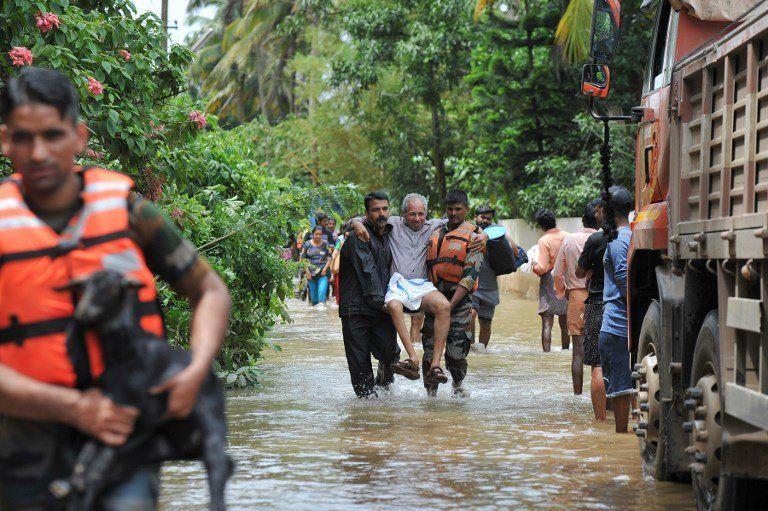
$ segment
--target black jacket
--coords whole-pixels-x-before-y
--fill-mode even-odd
[[[377,317],[387,315],[384,306],[384,299],[390,277],[392,256],[389,236],[392,226],[387,225],[383,234],[379,235],[367,220],[363,222],[371,237],[371,243],[362,242],[352,231],[342,246],[340,255],[339,286],[340,301],[339,310],[340,317],[356,315],[373,316]]]

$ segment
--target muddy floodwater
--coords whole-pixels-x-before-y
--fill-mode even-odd
[[[230,451],[238,466],[226,492],[230,510],[353,510],[417,509],[428,510],[556,509],[693,510],[689,486],[644,480],[639,463],[635,435],[614,435],[612,421],[600,425],[593,420],[587,382],[583,396],[572,396],[570,377],[570,351],[541,354],[536,303],[506,296],[497,311],[489,354],[470,354],[466,385],[471,394],[467,399],[451,398],[450,385],[442,386],[436,399],[427,397],[421,384],[398,377],[391,390],[375,400],[356,400],[349,382],[337,309],[315,310],[296,300],[289,305],[293,323],[279,326],[273,336],[283,350],[266,354],[261,386],[255,390],[236,392],[229,395]],[[204,469],[198,463],[168,464],[163,470],[162,505],[164,510],[205,510],[208,500]],[[557,328],[552,346],[560,344]]]

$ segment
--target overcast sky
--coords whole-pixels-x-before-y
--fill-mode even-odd
[[[186,22],[186,8],[189,0],[169,0],[169,26],[178,25],[178,29],[170,29],[170,38],[173,43],[183,43],[185,36],[193,30]],[[148,11],[155,12],[159,18],[161,12],[161,0],[133,0],[139,14]]]

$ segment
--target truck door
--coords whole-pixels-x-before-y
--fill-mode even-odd
[[[678,14],[672,10],[669,2],[663,0],[660,4],[646,74],[642,104],[645,109],[644,117],[638,128],[637,139],[636,176],[636,197],[638,211],[644,210],[644,206],[665,200],[667,194],[669,153],[669,110],[671,73],[674,61]]]

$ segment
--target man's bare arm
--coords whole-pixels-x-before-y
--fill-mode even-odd
[[[353,217],[350,221],[354,231],[357,235],[359,239],[367,243],[371,242],[370,235],[364,225],[364,217]],[[397,215],[393,215],[388,218],[387,224],[394,225],[398,222],[402,222],[403,218]]]
[[[207,273],[193,289],[184,291],[194,310],[192,319],[190,344],[192,349],[193,359],[191,365],[203,369],[207,372],[214,357],[218,355],[226,333],[231,307],[231,299],[228,289],[216,272],[209,268]]]
[[[190,341],[192,360],[189,366],[162,384],[152,389],[154,393],[168,392],[168,415],[173,418],[184,418],[191,412],[201,385],[210,370],[210,364],[219,351],[225,334],[231,305],[231,300],[226,286],[212,269],[197,253],[193,246],[181,236],[174,224],[167,218],[150,202],[135,195],[132,200],[130,224],[150,268],[154,273],[170,284],[179,293],[188,299],[193,309]]]
[[[213,359],[219,352],[226,332],[231,306],[231,299],[228,289],[221,279],[207,264],[202,264],[205,274],[199,278],[189,275],[174,286],[180,293],[187,297],[194,311],[191,324],[190,343],[192,358],[190,365],[158,387],[151,390],[155,393],[169,392],[168,415],[174,418],[184,418],[190,414],[194,406],[198,392],[209,371]]]
[[[138,412],[135,408],[116,405],[99,391],[94,389],[84,392],[69,388],[42,383],[19,373],[8,366],[0,364],[0,413],[16,418],[44,422],[53,422],[67,424],[109,445],[122,445],[132,431]]]
[[[457,287],[449,303],[451,311],[469,292],[469,289],[460,284]]]
[[[370,241],[370,235],[364,225],[361,217],[357,217],[350,220],[354,231],[358,238],[364,242],[369,243]]]

